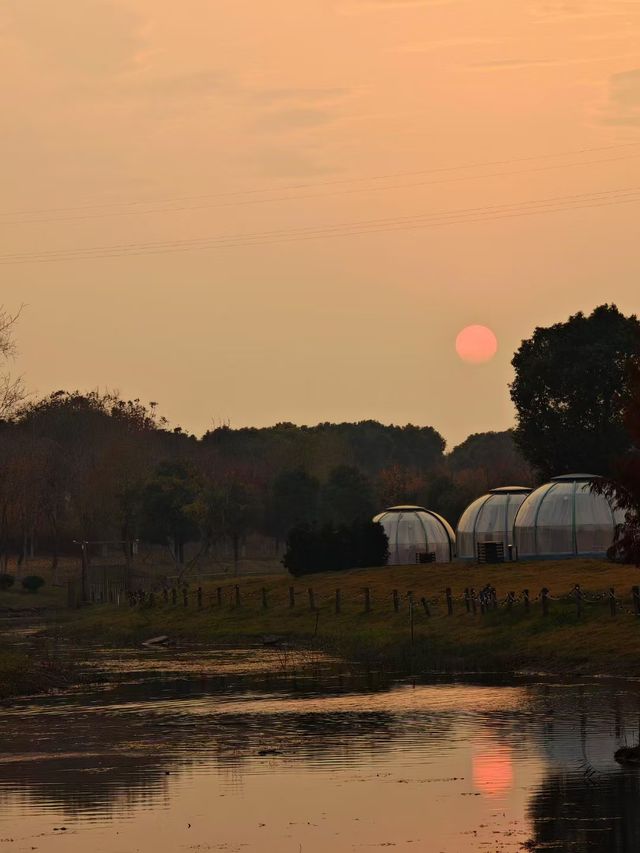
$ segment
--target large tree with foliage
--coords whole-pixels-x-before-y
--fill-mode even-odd
[[[303,468],[298,468],[291,470],[286,470],[280,473],[273,482],[269,513],[269,525],[278,540],[284,539],[289,530],[297,524],[314,522],[318,517],[320,485],[318,480],[312,476]]]
[[[615,559],[640,566],[640,359],[636,359],[630,366],[628,383],[629,393],[625,407],[624,420],[633,444],[629,450],[613,462],[613,477],[595,480],[592,486],[595,492],[606,495],[615,506],[624,512],[624,523],[617,529],[614,543],[610,551],[610,556]]]
[[[517,422],[514,438],[528,461],[546,477],[565,473],[587,471],[607,475],[611,470],[612,460],[629,449],[630,441],[623,419],[627,390],[626,377],[629,361],[640,352],[640,323],[635,315],[625,316],[613,305],[601,305],[586,317],[581,311],[562,323],[545,328],[536,328],[532,337],[524,341],[514,356],[515,379],[511,386],[511,396],[516,408]]]
[[[322,491],[322,512],[323,518],[336,524],[350,524],[357,519],[367,519],[372,517],[375,511],[371,481],[358,469],[351,466],[338,466],[330,473],[328,481],[324,485]]]
[[[474,433],[454,448],[447,456],[447,467],[454,475],[467,471],[474,471],[486,481],[485,489],[490,489],[505,485],[532,484],[532,471],[515,442],[512,429],[498,432],[491,431],[482,433]]]
[[[159,465],[154,474],[144,486],[141,499],[141,529],[143,537],[148,541],[167,546],[176,562],[181,565],[184,561],[184,547],[186,543],[197,538],[199,533],[198,526],[191,509],[197,497],[198,485],[193,471],[187,466],[179,462],[166,462]]]

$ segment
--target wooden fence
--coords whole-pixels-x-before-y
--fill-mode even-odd
[[[311,586],[301,589],[295,586],[270,588],[242,587],[239,583],[209,588],[205,591],[202,587],[174,586],[153,590],[139,589],[133,592],[125,592],[122,588],[109,584],[105,587],[92,587],[91,603],[126,604],[131,607],[227,608],[233,610],[248,609],[266,611],[279,607],[290,610],[305,609],[311,612],[329,610],[340,616],[348,610],[365,614],[408,611],[411,615],[416,607],[428,618],[434,615],[450,616],[462,612],[476,617],[498,611],[529,614],[535,609],[545,617],[549,616],[560,602],[566,612],[567,604],[574,608],[576,619],[581,619],[591,608],[599,606],[613,618],[620,616],[640,617],[640,586],[633,586],[628,599],[619,598],[613,586],[603,593],[586,593],[577,583],[568,595],[554,596],[546,586],[533,595],[528,588],[519,592],[509,591],[502,598],[491,584],[479,589],[467,587],[456,596],[449,586],[440,594],[433,596],[420,595],[413,590],[391,589],[382,594],[378,589],[375,596],[370,587],[363,587],[359,590],[336,588],[330,595],[325,591],[319,592]],[[77,598],[73,599],[70,592],[70,606],[77,606]]]

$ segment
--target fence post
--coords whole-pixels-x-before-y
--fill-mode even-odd
[[[395,613],[399,612],[400,603],[399,598],[399,594],[397,589],[393,589],[392,592],[393,608]]]
[[[203,592],[202,587],[198,587],[197,592],[197,604],[198,608],[202,609],[203,597]]]
[[[316,610],[314,592],[312,588],[308,588],[309,608],[312,612]]]
[[[409,612],[410,630],[411,644],[413,647],[414,641],[414,609],[413,592],[409,591],[407,595],[409,603]]]
[[[450,587],[446,587],[446,592],[447,608],[448,616],[453,616],[453,608],[452,591]]]
[[[616,617],[616,603],[615,592],[614,587],[610,587],[609,591],[610,601],[610,612],[612,617]]]
[[[184,585],[182,590],[183,600],[183,606],[186,607],[188,606],[188,589],[186,585]]]
[[[579,584],[575,584],[573,592],[573,595],[575,599],[576,607],[576,615],[579,620],[582,614],[582,594],[581,589]]]
[[[524,589],[523,592],[523,596],[525,612],[529,614],[530,608],[530,602],[529,589]]]
[[[541,591],[541,595],[542,607],[543,616],[547,617],[549,610],[549,599],[548,601],[549,591],[547,587],[543,587]]]
[[[216,594],[217,606],[221,606],[222,604],[222,594],[223,592],[222,587],[217,587]]]
[[[235,606],[239,608],[241,603],[240,594],[240,587],[236,583],[235,588]]]
[[[171,594],[172,601],[172,605],[176,605],[177,603],[177,589],[174,587],[172,587]]]
[[[498,608],[498,603],[497,592],[495,587],[491,587],[489,593],[492,606],[494,610]]]
[[[292,609],[295,607],[295,590],[293,586],[289,586],[289,608]]]
[[[425,613],[426,617],[430,617],[430,611],[428,603],[426,597],[422,597],[421,600]]]
[[[148,604],[150,608],[153,608],[155,604],[155,595],[153,591],[149,592],[148,600]]]
[[[263,587],[262,590],[262,605],[263,609],[267,609],[268,607],[267,594],[267,589]]]
[[[341,609],[341,590],[338,588],[336,588],[335,593],[335,613],[340,615]]]
[[[470,594],[469,587],[466,587],[464,591],[464,595],[466,610],[467,613],[470,613],[471,609]]]
[[[636,585],[632,587],[632,594],[634,606],[634,612],[636,616],[640,616],[640,587]]]
[[[371,610],[370,588],[366,587],[364,590],[364,612],[368,614]]]

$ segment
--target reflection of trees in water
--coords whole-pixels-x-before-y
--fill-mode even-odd
[[[234,699],[239,695],[220,683],[207,694],[202,684],[184,682],[171,688],[165,683],[155,696],[148,683],[123,685],[120,690],[88,697],[86,706],[80,702],[72,707],[53,700],[45,714],[15,714],[5,719],[3,751],[5,762],[0,761],[0,802],[19,799],[36,801],[41,808],[64,808],[70,813],[121,814],[134,806],[159,807],[168,797],[169,773],[188,771],[191,766],[206,764],[221,768],[233,787],[239,786],[250,761],[275,760],[258,756],[261,749],[274,748],[280,751],[277,761],[288,763],[304,760],[307,766],[346,761],[356,756],[367,763],[384,754],[394,740],[421,732],[435,738],[446,734],[449,726],[431,714],[415,715],[409,720],[384,712],[257,713],[248,707],[246,712],[216,712],[216,699],[222,694]],[[137,701],[144,699],[147,710],[137,709]],[[151,696],[159,699],[156,713]]]
[[[554,773],[547,777],[538,793],[534,797],[530,805],[533,833],[530,850],[600,853],[637,853],[640,849],[640,776],[634,771],[617,770],[604,774],[572,774]]]

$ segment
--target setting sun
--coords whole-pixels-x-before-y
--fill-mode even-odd
[[[457,354],[463,361],[474,364],[484,363],[492,359],[497,351],[498,345],[496,336],[491,329],[482,325],[470,325],[461,330],[457,336],[455,346]]]

